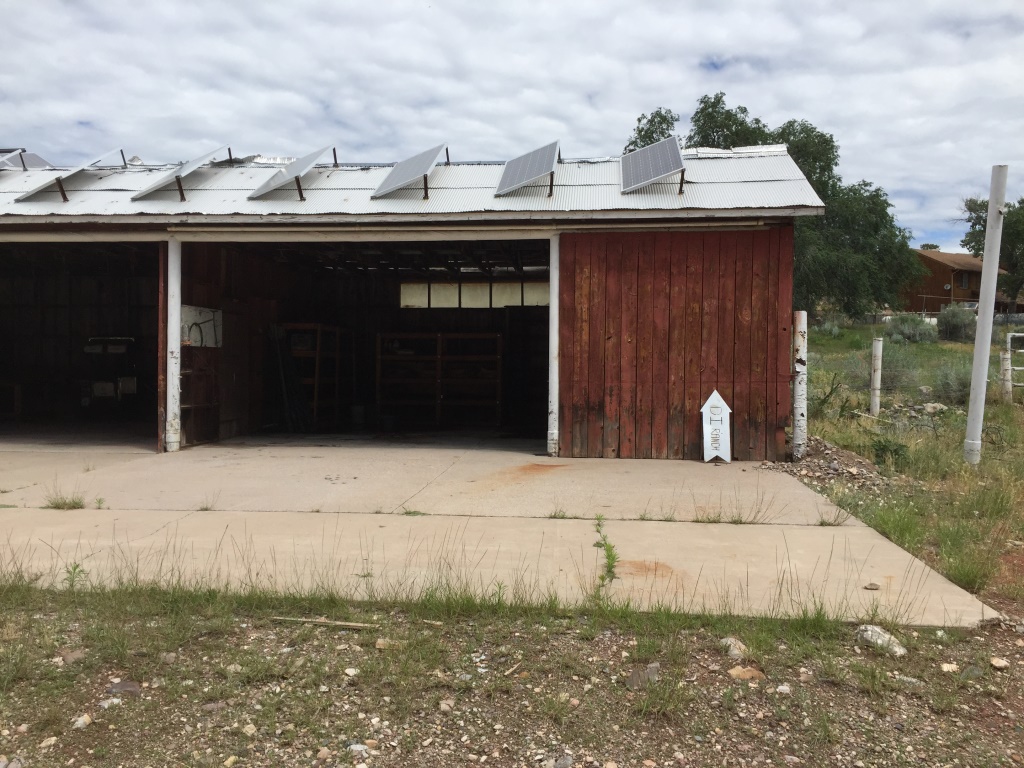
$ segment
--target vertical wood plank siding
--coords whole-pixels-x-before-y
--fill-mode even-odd
[[[737,460],[780,460],[785,458],[785,431],[790,418],[793,231],[790,225],[757,230],[691,232],[562,234],[560,242],[560,455],[580,457],[667,458],[702,459],[700,405],[716,388],[733,410],[733,453]]]

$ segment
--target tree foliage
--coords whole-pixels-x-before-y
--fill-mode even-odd
[[[667,108],[661,107],[656,109],[649,115],[643,114],[637,119],[637,123],[633,133],[623,150],[625,154],[655,143],[672,136],[680,116]]]
[[[1000,267],[1008,273],[999,277],[999,286],[1001,291],[1014,300],[1018,297],[1024,287],[1024,197],[1015,203],[1011,202],[1006,203],[1006,212],[1004,218],[999,257]],[[988,199],[970,198],[964,201],[963,210],[968,229],[960,244],[976,256],[983,257],[984,251],[988,210]]]
[[[837,171],[840,150],[833,137],[805,120],[790,120],[773,129],[742,106],[727,108],[724,92],[701,97],[691,119],[686,145],[729,149],[742,146],[787,144],[789,153],[825,204],[825,216],[797,219],[795,235],[794,307],[813,311],[826,305],[853,316],[883,305],[899,306],[902,288],[918,279],[924,269],[909,248],[910,233],[896,223],[886,191],[866,181],[845,185]]]
[[[924,250],[940,250],[940,245],[931,243],[923,243],[919,245],[919,249]]]

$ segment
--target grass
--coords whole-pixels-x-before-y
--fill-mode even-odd
[[[402,511],[402,515],[409,516],[426,516],[427,514],[426,512],[405,508],[403,507]]]
[[[72,492],[66,493],[62,490],[59,484],[56,483],[47,490],[44,497],[44,508],[60,510],[76,510],[85,508],[85,499],[84,495],[76,489]]]
[[[824,490],[841,509],[862,519],[897,544],[920,557],[961,587],[978,594],[1000,581],[1001,557],[1007,539],[1024,539],[1024,414],[1020,406],[998,403],[997,375],[990,376],[981,465],[969,468],[962,457],[972,345],[953,342],[924,342],[899,346],[896,357],[904,371],[912,371],[913,386],[883,390],[882,419],[867,419],[866,363],[871,338],[879,334],[879,326],[843,327],[838,335],[810,333],[809,346],[813,353],[810,431],[836,445],[855,452],[876,463],[893,480],[879,492],[858,490],[839,482]],[[948,409],[930,415],[910,407],[930,401],[943,402]]]

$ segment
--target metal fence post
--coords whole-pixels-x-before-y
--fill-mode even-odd
[[[1000,368],[1002,391],[1002,400],[1006,403],[1013,403],[1013,397],[1012,359],[1010,351],[1000,351]]]
[[[870,398],[870,416],[877,417],[880,411],[880,403],[881,387],[883,340],[882,338],[874,338],[872,342],[871,367]]]

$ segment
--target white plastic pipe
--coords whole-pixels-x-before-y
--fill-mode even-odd
[[[1000,352],[1000,365],[1002,392],[1002,400],[1006,403],[1013,403],[1013,390],[1012,361],[1011,352],[1005,350]]]
[[[806,453],[807,441],[807,354],[808,347],[807,328],[807,311],[796,311],[794,315],[794,368],[795,372],[793,394],[794,399],[793,408],[793,455],[795,460],[801,460]]]
[[[980,292],[966,435],[964,446],[964,458],[967,463],[977,465],[981,458],[981,437],[983,425],[996,289],[999,266],[999,256],[1005,208],[1005,198],[1008,166],[1004,165],[994,165],[992,171]]]
[[[883,338],[874,338],[872,342],[871,365],[870,398],[870,415],[877,417],[880,411],[881,378],[882,370]]]
[[[165,449],[170,452],[179,450],[181,441],[180,375],[181,363],[181,242],[171,237],[168,241],[167,276],[167,316],[166,385]]]
[[[549,255],[549,378],[547,436],[547,453],[552,456],[557,456],[559,451],[559,423],[558,419],[559,403],[559,235],[555,234],[550,238]]]

